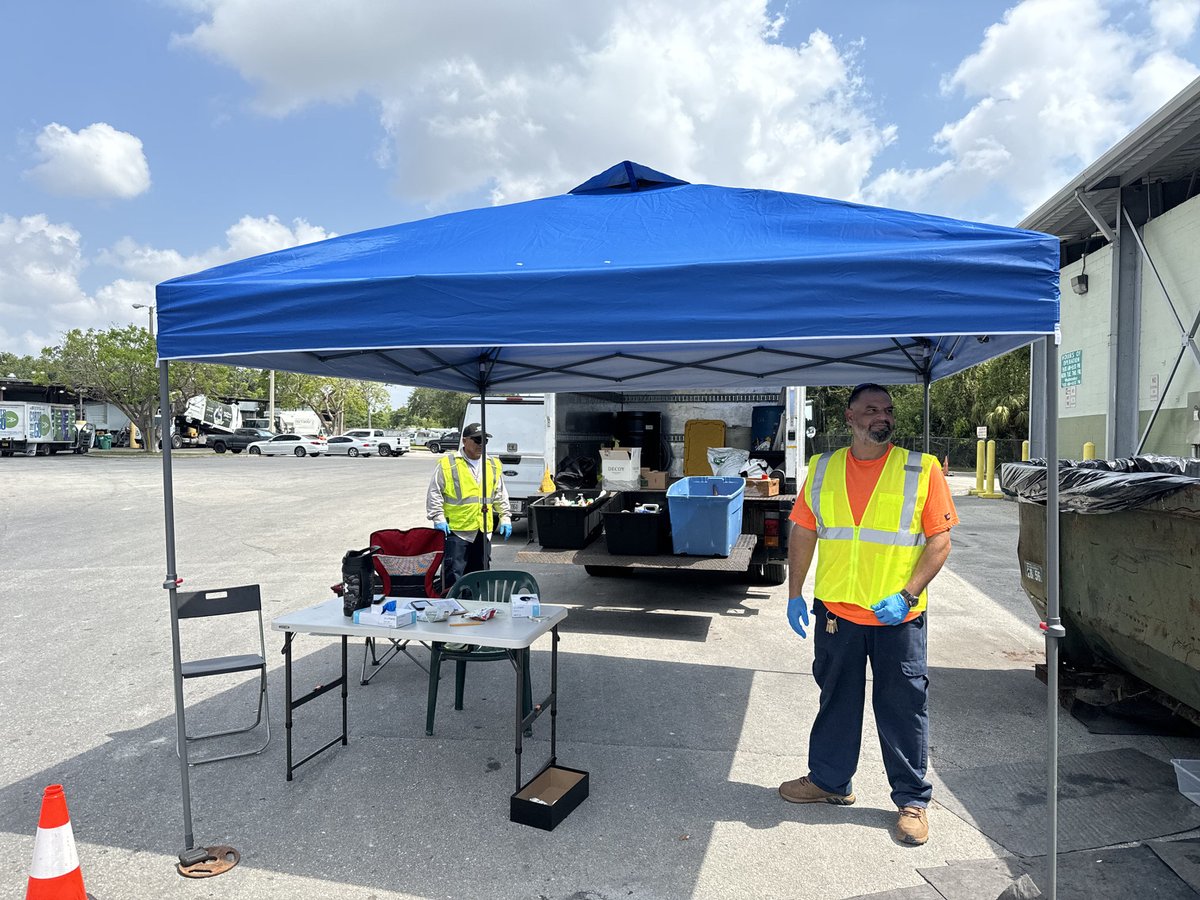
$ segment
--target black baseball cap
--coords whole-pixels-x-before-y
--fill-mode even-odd
[[[482,426],[478,423],[470,423],[463,429],[462,436],[463,440],[479,437],[483,432]],[[490,434],[483,435],[488,438],[493,436]]]

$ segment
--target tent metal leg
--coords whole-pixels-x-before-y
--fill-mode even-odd
[[[1057,898],[1058,752],[1059,646],[1066,633],[1060,619],[1059,505],[1058,446],[1057,432],[1059,373],[1058,349],[1053,335],[1045,339],[1044,391],[1045,395],[1045,433],[1047,476],[1045,579],[1047,601],[1046,640],[1048,724],[1047,732],[1048,766],[1047,798],[1049,822],[1047,851],[1048,877],[1046,896],[1051,900]]]
[[[168,591],[170,608],[175,712],[183,814],[184,846],[178,855],[181,865],[192,865],[208,854],[206,850],[195,847],[191,810],[189,761],[186,734],[177,592],[179,580],[176,569],[176,551],[173,494],[173,478],[170,435],[168,430],[163,436],[162,451],[166,566],[166,572],[162,587]],[[169,363],[162,359],[158,365],[161,420],[166,431],[170,408],[169,385]],[[153,435],[147,435],[146,440],[153,440]]]

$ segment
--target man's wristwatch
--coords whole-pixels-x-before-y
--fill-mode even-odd
[[[919,597],[912,594],[905,589],[901,589],[899,593],[907,603],[910,609],[915,608],[919,601]]]

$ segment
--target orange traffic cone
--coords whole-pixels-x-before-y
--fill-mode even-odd
[[[33,858],[25,900],[87,900],[88,895],[85,890],[72,832],[63,786],[56,783],[45,788],[33,852]]]
[[[947,454],[944,458],[942,466],[943,475],[947,476],[950,474],[949,465],[949,458]]]

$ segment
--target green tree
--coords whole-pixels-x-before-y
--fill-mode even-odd
[[[465,413],[469,397],[466,393],[427,388],[415,388],[404,411],[404,420],[401,424],[417,426],[440,426],[450,428],[456,427],[460,424]]]
[[[0,378],[5,378],[11,375],[19,380],[35,381],[35,372],[40,370],[39,361],[31,356],[20,356],[6,352],[0,352]]]
[[[66,333],[61,344],[47,353],[53,360],[49,377],[62,382],[90,397],[113,404],[137,426],[144,437],[154,434],[154,417],[159,405],[158,379],[154,341],[146,329],[132,325],[103,331],[74,329]],[[142,444],[149,450],[153,442],[147,438]]]

